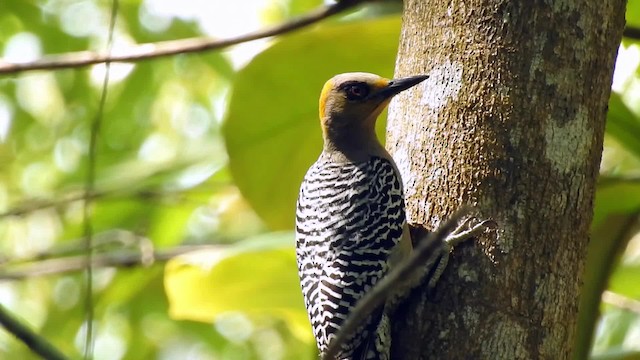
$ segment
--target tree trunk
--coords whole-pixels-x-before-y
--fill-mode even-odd
[[[576,0],[538,1],[475,0],[469,1],[408,0],[405,5],[396,76],[430,74],[430,79],[393,102],[389,112],[387,144],[404,178],[408,221],[431,229],[463,204],[473,204],[476,217],[494,219],[499,226],[493,235],[456,247],[449,266],[438,285],[435,296],[427,297],[426,288],[416,289],[394,317],[392,359],[569,359],[576,330],[578,300],[592,215],[594,191],[601,154],[605,121],[615,57],[624,25],[625,0],[580,1]]]

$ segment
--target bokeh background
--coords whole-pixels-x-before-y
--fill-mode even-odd
[[[110,66],[106,102],[100,102],[106,65],[0,75],[0,303],[71,358],[82,357],[87,326],[87,292],[91,290],[96,359],[316,359],[315,346],[297,282],[293,231],[295,198],[302,175],[320,152],[321,138],[317,115],[317,97],[325,79],[345,71],[368,71],[392,77],[400,28],[401,2],[390,1],[366,5],[296,32],[219,50]],[[580,327],[597,321],[592,352],[595,359],[640,358],[640,241],[637,218],[640,210],[640,41],[624,37],[619,49],[602,161],[585,289],[589,292]],[[113,52],[125,52],[131,45],[203,36],[223,39],[286,21],[324,5],[321,0],[120,0],[113,35]],[[86,50],[103,52],[108,46],[112,2],[99,0],[0,0],[0,62],[29,62],[47,55]],[[93,232],[93,288],[87,288],[85,200],[92,124],[100,118],[94,167],[96,180],[87,207]],[[32,359],[30,351],[5,331],[0,331],[0,359]],[[627,12],[628,27],[640,27],[640,1],[630,0]],[[607,283],[607,290],[601,300],[601,285]],[[378,125],[383,137],[384,121]]]

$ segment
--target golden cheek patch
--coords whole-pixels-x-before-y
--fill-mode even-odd
[[[374,91],[378,91],[388,86],[390,82],[390,80],[385,78],[381,78],[373,82]]]
[[[332,89],[333,89],[334,85],[332,80],[328,80],[324,85],[322,90],[321,93],[319,101],[319,111],[320,119],[323,119],[325,115],[325,108],[327,99]]]

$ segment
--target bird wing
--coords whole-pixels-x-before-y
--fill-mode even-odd
[[[359,299],[387,272],[390,255],[402,237],[405,218],[402,185],[394,164],[386,158],[373,157],[366,162],[341,164],[319,161],[310,168],[301,187],[298,202],[296,227],[298,268],[305,302],[321,354],[326,348]],[[375,331],[382,309],[378,309],[356,332],[352,341],[345,344],[341,357],[349,356]]]

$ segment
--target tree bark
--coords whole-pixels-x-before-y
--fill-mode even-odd
[[[430,74],[429,80],[392,102],[389,112],[387,143],[404,179],[408,221],[432,229],[463,204],[473,204],[476,217],[496,220],[499,229],[486,237],[457,247],[434,296],[427,296],[426,286],[415,290],[394,317],[392,359],[567,359],[571,355],[578,309],[578,300],[592,215],[594,191],[601,154],[607,105],[616,54],[624,27],[625,0],[580,1],[576,0],[540,1],[475,0],[467,1],[406,0],[395,76]]]

